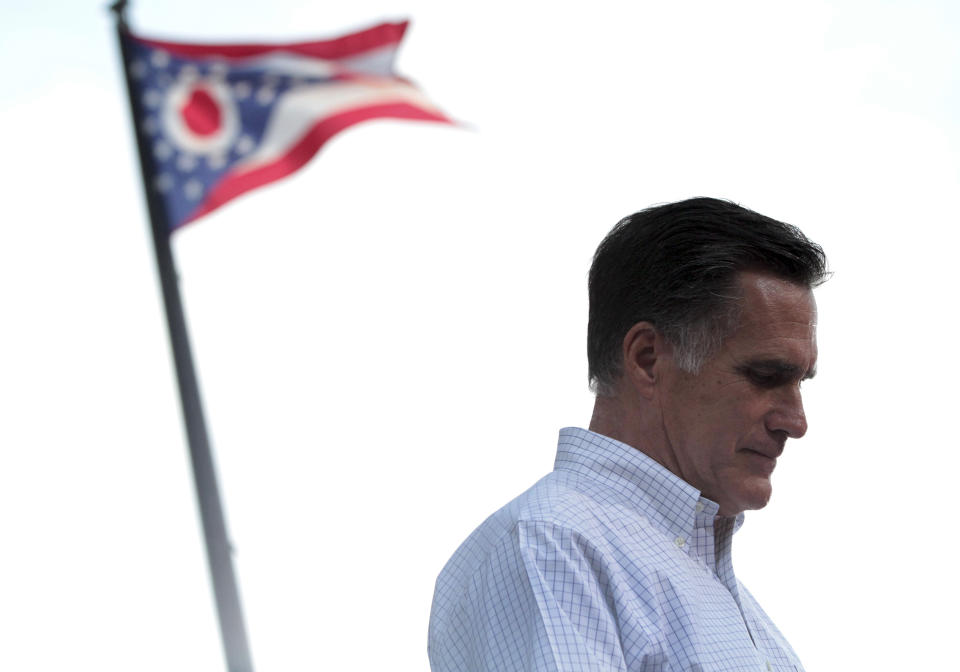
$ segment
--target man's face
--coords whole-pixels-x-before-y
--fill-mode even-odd
[[[721,349],[695,375],[680,371],[668,357],[661,370],[663,387],[659,398],[665,439],[680,471],[678,475],[720,505],[720,515],[728,516],[765,506],[772,493],[770,478],[787,437],[802,438],[807,428],[801,399],[800,382],[813,375],[817,359],[815,302],[811,290],[765,274],[746,272],[739,276],[744,293],[739,328],[725,340]]]

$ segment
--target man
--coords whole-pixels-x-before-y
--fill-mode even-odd
[[[746,510],[763,508],[771,496],[771,474],[788,438],[801,438],[807,429],[799,385],[816,372],[816,308],[811,290],[827,277],[823,250],[793,227],[724,201],[700,198],[651,208],[621,220],[598,247],[589,276],[588,356],[591,386],[597,396],[589,429],[561,429],[555,470],[487,520],[459,548],[438,577],[431,616],[428,648],[433,671],[798,671],[803,669],[792,648],[732,572],[731,543]]]

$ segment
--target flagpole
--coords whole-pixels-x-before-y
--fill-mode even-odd
[[[156,260],[162,291],[188,441],[196,492],[205,540],[205,545],[217,609],[222,643],[229,672],[253,672],[246,631],[219,492],[181,301],[164,205],[153,187],[154,178],[149,147],[145,135],[139,128],[142,118],[142,103],[133,94],[134,88],[129,67],[129,56],[124,37],[128,30],[125,13],[128,0],[118,0],[110,8],[116,16],[118,37],[138,150],[144,187],[149,213]]]

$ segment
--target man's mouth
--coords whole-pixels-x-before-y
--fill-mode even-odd
[[[776,446],[764,450],[747,448],[741,449],[745,452],[752,453],[765,457],[772,460],[776,460],[783,452],[783,446]]]
[[[770,453],[770,454],[751,449],[743,449],[743,452],[762,460],[771,465],[776,465],[776,459],[779,455],[780,451]]]

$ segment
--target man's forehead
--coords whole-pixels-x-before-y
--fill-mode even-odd
[[[815,331],[817,322],[817,310],[815,298],[810,288],[767,274],[755,272],[742,272],[739,278],[742,294],[740,309],[740,327],[768,326],[788,329],[797,328]]]
[[[812,377],[815,370],[817,355],[816,332],[817,313],[812,291],[808,288],[773,276],[757,273],[743,273],[740,278],[742,292],[740,318],[736,331],[724,342],[724,348],[737,364],[762,368],[794,378]]]

